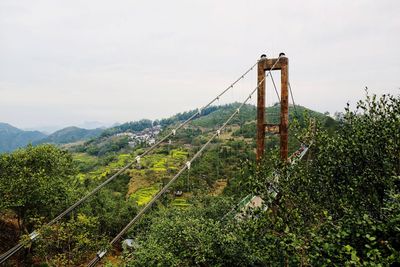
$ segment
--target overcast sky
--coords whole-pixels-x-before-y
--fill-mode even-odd
[[[202,106],[239,76],[264,53],[271,57],[277,57],[280,52],[285,52],[289,59],[289,77],[297,103],[319,111],[342,111],[347,101],[354,105],[357,99],[363,98],[365,85],[374,93],[400,93],[400,1],[265,1],[214,1],[171,0],[167,1],[108,1],[0,0],[0,122],[6,122],[22,128],[50,125],[76,125],[85,121],[122,122],[144,118],[157,119]],[[223,99],[221,103],[240,101],[256,86],[256,72],[251,72],[245,81]],[[268,103],[276,102],[269,85]]]

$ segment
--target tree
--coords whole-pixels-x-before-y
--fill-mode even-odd
[[[272,204],[273,214],[262,216],[263,221],[255,229],[268,229],[264,235],[274,237],[275,242],[283,245],[270,252],[272,256],[278,249],[283,262],[290,264],[332,265],[372,265],[381,264],[385,266],[400,262],[400,230],[392,225],[400,222],[400,187],[400,98],[385,95],[378,99],[375,95],[367,96],[364,101],[359,101],[355,112],[348,105],[335,135],[330,135],[320,124],[317,128],[312,149],[312,161],[299,163],[293,166],[274,164],[280,176],[279,184],[275,184],[279,192],[279,196]],[[252,182],[257,194],[262,194],[265,200],[269,198],[269,184],[275,182],[271,177],[271,164],[254,171]]]
[[[10,210],[14,211],[17,217],[20,231],[29,232],[32,230],[32,225],[27,219],[39,216],[49,218],[53,217],[56,213],[60,212],[60,208],[68,205],[75,180],[74,174],[76,173],[71,155],[67,152],[60,149],[52,145],[42,145],[34,147],[30,145],[26,148],[17,150],[13,153],[0,155],[0,211]]]
[[[396,176],[400,175],[400,98],[392,96],[383,96],[379,99],[375,96],[367,95],[366,100],[358,102],[357,109],[352,112],[348,106],[341,125],[338,130],[337,135],[330,136],[324,131],[318,130],[315,137],[316,146],[314,150],[315,156],[313,163],[306,171],[302,169],[292,172],[301,174],[308,181],[297,186],[303,190],[307,190],[309,195],[333,213],[339,216],[349,209],[367,212],[376,218],[380,217],[383,205],[389,189],[396,188]]]
[[[50,226],[45,225],[41,227],[41,238],[38,239],[34,249],[34,259],[47,264],[50,266],[77,266],[81,264],[83,260],[88,260],[99,248],[103,249],[107,247],[108,243],[106,238],[102,236],[98,231],[98,217],[91,217],[80,213],[69,220]]]
[[[134,201],[126,198],[124,192],[119,192],[110,188],[104,188],[88,201],[84,206],[80,208],[80,211],[92,217],[99,216],[97,221],[99,232],[111,236],[115,236],[120,230],[125,225],[134,217],[137,212],[137,206]],[[118,180],[124,178],[123,176],[117,179],[114,183],[118,183]],[[124,179],[127,184],[129,180]]]
[[[240,247],[240,238],[233,237],[231,233],[232,229],[232,225],[228,224],[225,225],[219,221],[223,215],[227,212],[232,204],[228,199],[220,198],[215,199],[205,198],[201,202],[195,203],[195,207],[188,209],[181,209],[177,208],[167,210],[163,209],[156,213],[154,217],[149,222],[150,226],[144,231],[142,230],[137,240],[139,247],[126,255],[127,266],[223,266],[240,266],[241,261],[240,258],[245,250]],[[149,234],[145,236],[146,232]]]

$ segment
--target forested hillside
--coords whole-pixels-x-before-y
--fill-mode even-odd
[[[137,223],[111,248],[108,244],[119,232],[208,140],[218,128],[238,107],[237,103],[207,109],[195,120],[178,131],[171,138],[115,179],[59,222],[50,226],[45,224],[65,209],[149,148],[153,139],[160,139],[182,122],[198,111],[194,110],[156,121],[143,120],[127,123],[111,128],[83,143],[69,146],[67,150],[48,145],[33,146],[10,153],[0,154],[0,251],[5,252],[21,239],[27,241],[26,248],[8,261],[5,266],[24,265],[73,266],[86,265],[98,252],[107,249],[107,255],[103,262],[110,266],[298,266],[342,265],[389,266],[400,262],[400,179],[400,98],[392,96],[369,96],[353,110],[349,106],[340,121],[300,106],[290,107],[289,153],[293,153],[303,144],[310,148],[303,160],[293,164],[284,164],[279,159],[278,147],[279,139],[275,134],[266,136],[266,156],[261,164],[255,164],[255,107],[247,104],[210,146]],[[259,196],[264,200],[262,209],[248,209],[243,215],[239,203],[247,196]],[[266,109],[267,119],[274,123],[279,114],[279,105]],[[28,235],[35,229],[40,229],[41,236],[34,242],[28,242]]]
[[[64,128],[53,133],[47,136],[47,137],[37,141],[35,144],[49,143],[54,144],[64,144],[71,143],[82,140],[88,140],[88,139],[100,136],[101,134],[104,130],[102,129],[84,129],[72,126],[70,127]]]
[[[28,144],[44,138],[47,136],[39,131],[24,131],[10,125],[6,123],[0,123],[0,152],[5,152],[12,151],[18,148],[26,146]]]

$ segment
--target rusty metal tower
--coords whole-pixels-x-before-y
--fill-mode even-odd
[[[288,99],[288,59],[283,52],[281,53],[278,58],[268,58],[264,55],[262,55],[258,63],[258,76],[257,107],[257,146],[256,157],[257,161],[261,160],[264,154],[265,146],[265,135],[266,131],[281,135],[280,136],[280,154],[282,161],[288,161],[288,110],[289,106]],[[281,110],[280,115],[280,124],[266,124],[265,119],[265,102],[266,76],[266,72],[270,72],[274,70],[281,70],[281,87],[280,106]]]

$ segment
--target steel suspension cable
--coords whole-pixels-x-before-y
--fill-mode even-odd
[[[270,77],[274,87],[279,103],[281,101],[280,98],[276,85],[272,74],[270,69],[269,71]]]
[[[270,77],[274,87],[275,92],[277,96],[279,103],[280,101],[280,97],[275,83],[271,70],[273,70],[273,69],[272,67],[269,71],[268,69],[268,73]],[[279,60],[281,56],[280,54],[277,61],[279,61]]]
[[[139,211],[137,215],[130,221],[110,243],[112,247],[129,229],[135,222],[139,220],[146,211],[165,193],[168,189],[180,176],[186,169],[190,169],[191,163],[201,156],[201,154],[216,137],[220,135],[221,132],[234,117],[239,113],[241,108],[250,100],[252,96],[257,90],[261,83],[268,77],[268,73],[257,85],[251,92],[250,94],[235,111],[231,115],[224,123],[200,149],[179,171],[154,197],[147,203],[143,209]],[[107,252],[107,250],[100,250],[88,265],[88,267],[92,267],[96,265],[104,256]],[[279,60],[281,56],[279,56],[278,59],[272,67],[271,69],[273,69]]]
[[[170,137],[176,134],[176,131],[180,129],[186,125],[195,118],[200,115],[202,111],[210,106],[222,96],[232,88],[250,72],[257,65],[259,60],[248,69],[238,78],[231,84],[207,104],[201,108],[195,113],[168,134],[161,139],[140,155],[136,157],[135,161],[129,163],[94,189],[89,193],[80,199],[48,223],[45,225],[50,226],[56,223],[62,218],[67,215],[78,206],[84,202],[90,197],[96,193],[102,188],[113,180],[128,169],[135,163],[140,161],[140,159],[150,153],[162,143]],[[20,242],[12,248],[0,256],[0,264],[4,262],[27,244],[27,242]],[[38,230],[36,230],[29,234],[30,240],[33,242],[40,234]]]
[[[229,86],[208,103],[207,105],[202,108],[203,109],[208,107],[214,103],[215,101],[219,100],[219,98],[232,88],[242,79],[258,64],[259,60],[257,60],[255,64],[254,64],[242,75],[237,79]]]
[[[290,82],[288,82],[288,86],[290,91],[290,93],[292,100],[293,105],[296,116],[299,118],[299,115],[297,111],[296,105],[294,100],[294,96],[293,95],[291,86]]]

